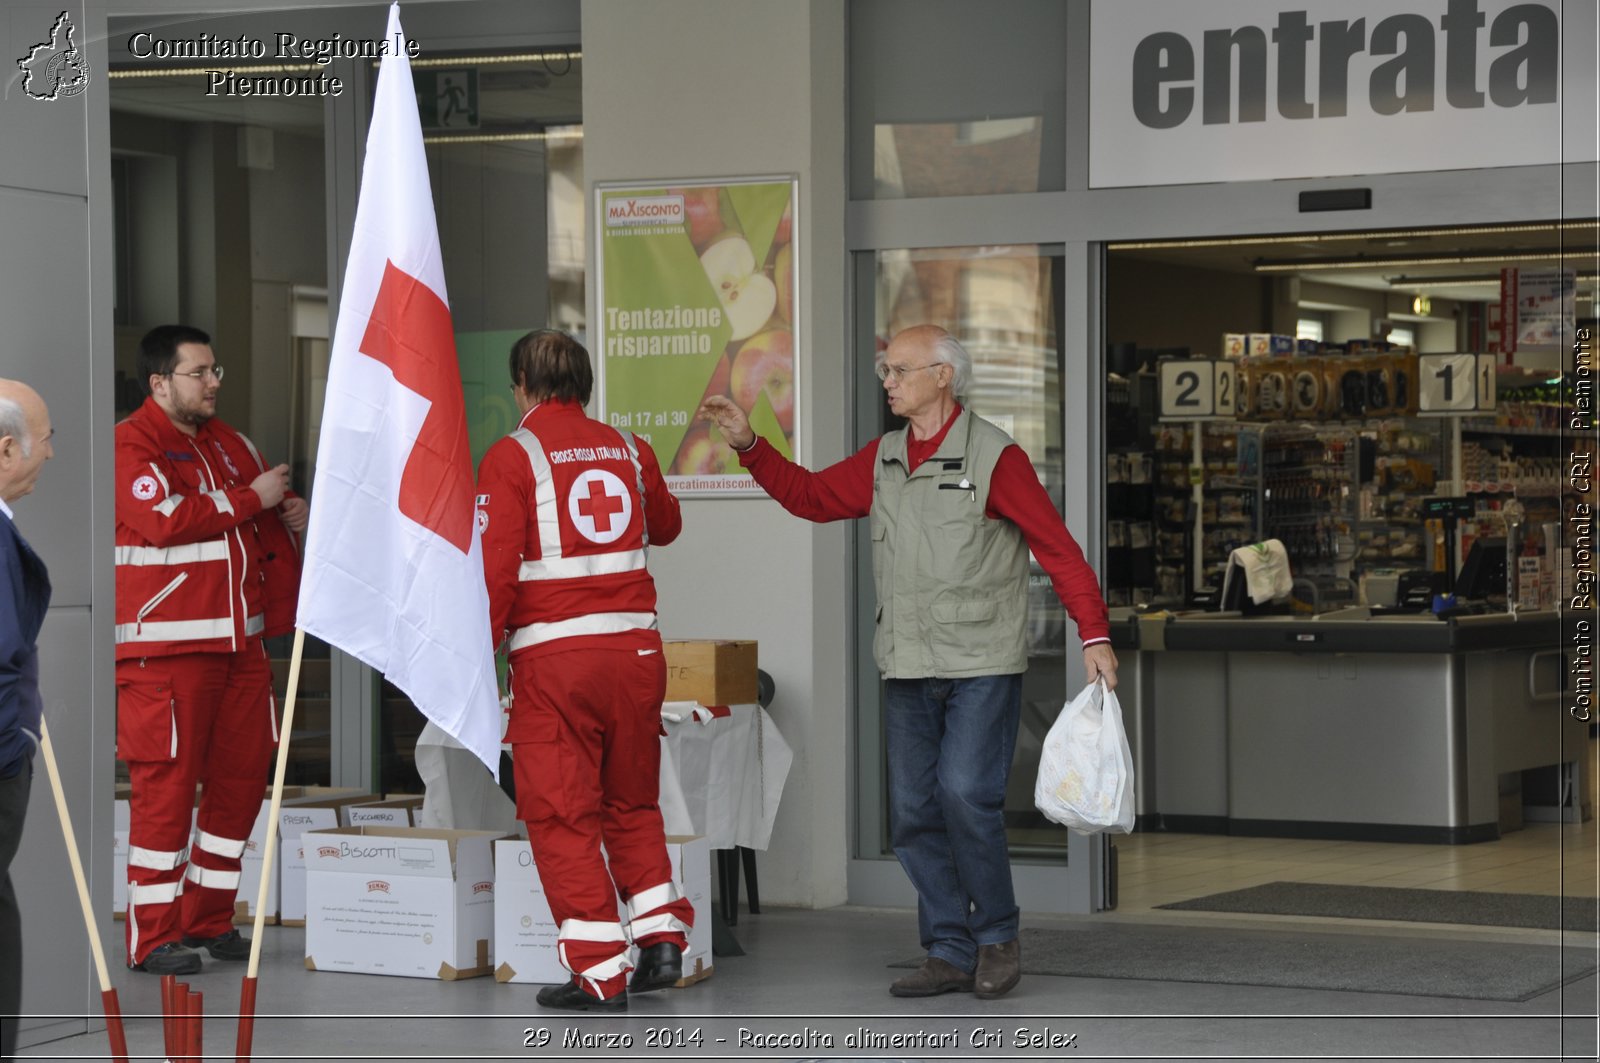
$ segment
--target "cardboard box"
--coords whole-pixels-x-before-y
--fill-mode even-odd
[[[270,795],[263,801],[246,842],[241,861],[240,879],[236,894],[234,920],[235,925],[254,923],[255,907],[260,895],[265,845],[268,837],[271,802]],[[263,922],[275,924],[279,921],[280,892],[278,871],[275,867],[267,877]]]
[[[757,697],[757,642],[748,640],[670,640],[664,642],[667,673],[666,701],[696,701],[703,705],[755,704]]]
[[[288,926],[304,926],[306,921],[306,865],[302,837],[305,832],[341,827],[340,810],[346,806],[374,801],[373,795],[349,790],[327,790],[300,797],[280,809],[279,822],[280,837],[278,862],[280,870],[279,922]]]
[[[490,974],[493,970],[494,904],[495,886],[491,844],[500,836],[496,832],[366,826],[308,832],[300,837],[305,850],[307,903],[305,966],[310,970],[339,971],[453,980]]]
[[[344,805],[340,810],[342,826],[382,825],[407,827],[417,825],[416,820],[420,813],[424,798],[420,795],[407,795],[364,803]]]
[[[572,975],[561,966],[557,951],[557,931],[526,840],[500,840],[495,847],[496,891],[497,896],[494,916],[496,980],[502,982],[553,984],[567,981]],[[684,961],[685,977],[677,983],[681,988],[703,979],[712,973],[710,890],[710,849],[705,838],[667,838],[673,876],[682,895],[690,899],[695,916]],[[619,919],[626,921],[627,913],[619,904]]]

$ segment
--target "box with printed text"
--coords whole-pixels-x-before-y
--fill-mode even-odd
[[[491,843],[502,836],[496,832],[367,826],[308,832],[300,837],[305,852],[307,910],[305,944],[307,969],[454,980],[490,974],[493,970],[495,886]]]
[[[496,902],[494,919],[496,979],[501,982],[553,984],[567,981],[571,976],[561,965],[557,951],[557,931],[526,840],[501,840],[495,846]],[[684,987],[709,976],[712,971],[710,893],[710,852],[705,838],[667,838],[667,847],[673,876],[681,895],[690,899],[694,912],[694,923],[683,960],[684,979],[677,984]],[[626,921],[627,913],[619,904],[619,919]]]

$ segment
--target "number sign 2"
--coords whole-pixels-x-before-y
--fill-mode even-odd
[[[1192,360],[1169,360],[1158,363],[1160,394],[1160,419],[1165,420],[1203,420],[1235,417],[1237,381],[1232,363],[1196,359]]]

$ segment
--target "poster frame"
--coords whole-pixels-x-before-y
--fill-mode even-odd
[[[804,436],[804,374],[803,367],[804,331],[800,279],[804,261],[799,174],[793,172],[736,176],[640,179],[594,182],[593,190],[591,236],[594,248],[594,310],[590,332],[595,381],[594,417],[610,424],[609,393],[614,380],[605,354],[607,346],[606,324],[608,300],[615,292],[608,292],[605,265],[606,200],[619,193],[654,193],[666,189],[728,188],[742,185],[787,184],[789,191],[791,274],[792,385],[794,397],[793,427],[789,435],[792,460],[803,465],[806,452]],[[678,498],[769,498],[746,473],[745,486],[685,487],[686,476],[667,474],[675,455],[659,451],[655,451],[669,490]]]

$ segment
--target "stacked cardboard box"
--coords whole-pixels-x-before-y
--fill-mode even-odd
[[[501,836],[494,832],[365,826],[308,832],[301,837],[306,859],[306,968],[313,969],[454,980],[490,974],[493,970],[494,905],[495,889],[492,843]]]
[[[496,900],[494,917],[496,980],[502,982],[552,984],[566,981],[571,977],[558,960],[556,927],[526,840],[501,840],[495,846]],[[710,850],[704,838],[667,838],[673,876],[682,895],[690,899],[696,916],[684,960],[685,977],[678,984],[683,987],[708,977],[712,971],[710,915]],[[619,918],[626,922],[627,914],[619,908]]]
[[[753,704],[757,699],[757,643],[749,640],[668,640],[664,643],[667,672],[666,701],[696,701],[703,705]]]

